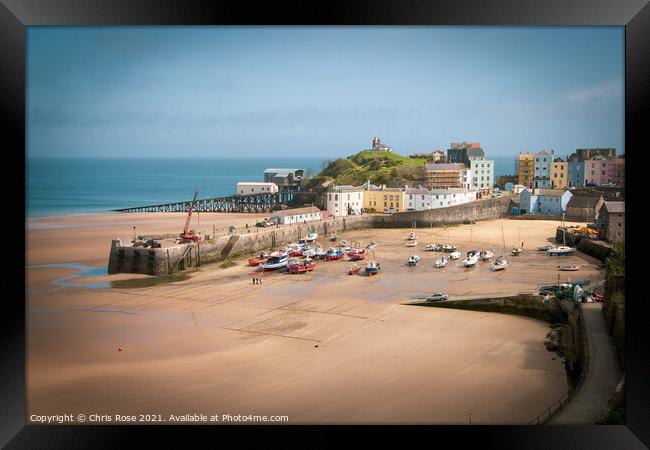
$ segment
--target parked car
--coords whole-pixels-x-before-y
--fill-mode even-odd
[[[426,300],[430,302],[443,301],[447,300],[448,298],[448,294],[444,293],[433,293],[433,294],[429,296]]]

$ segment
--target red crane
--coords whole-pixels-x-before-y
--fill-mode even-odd
[[[188,230],[193,210],[199,190],[198,192],[198,188],[195,192],[194,196],[189,208],[188,214],[183,231],[180,235],[180,241],[183,243],[196,242],[201,238],[196,234],[195,230]]]

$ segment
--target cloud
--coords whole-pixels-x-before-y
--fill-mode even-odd
[[[567,93],[566,98],[569,103],[575,105],[581,105],[596,100],[619,97],[623,95],[623,84],[621,80],[612,80],[594,85],[583,87]]]

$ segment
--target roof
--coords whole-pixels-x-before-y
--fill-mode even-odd
[[[619,201],[606,201],[605,203],[604,201],[604,206],[607,212],[610,213],[624,213],[625,211],[625,202]]]
[[[568,191],[565,190],[553,189],[536,189],[534,193],[534,195],[544,196],[549,197],[560,197],[566,192]]]
[[[336,186],[333,186],[332,190],[335,191],[362,191],[364,190],[364,186],[360,186],[358,187],[350,185],[340,185]]]
[[[467,168],[463,163],[435,163],[433,164],[429,163],[425,165],[425,170],[463,170]]]
[[[408,188],[404,191],[408,194],[424,194],[428,195],[429,193],[430,192],[426,189],[422,188]]]
[[[282,175],[285,176],[289,174],[295,174],[296,171],[304,171],[303,169],[289,168],[269,168],[265,170],[264,169],[264,173],[274,173],[278,175]]]
[[[236,183],[239,185],[241,184],[250,185],[254,185],[267,186],[271,185],[275,186],[275,183],[269,182],[240,182]]]
[[[305,214],[321,212],[321,210],[313,205],[309,207],[305,207],[276,211],[271,216],[280,217],[284,217]]]
[[[601,195],[573,195],[567,204],[567,208],[593,208],[597,204],[601,197]]]

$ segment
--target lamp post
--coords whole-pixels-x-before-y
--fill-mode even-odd
[[[137,227],[133,226],[134,237],[133,241],[134,245],[136,241],[136,228]]]

